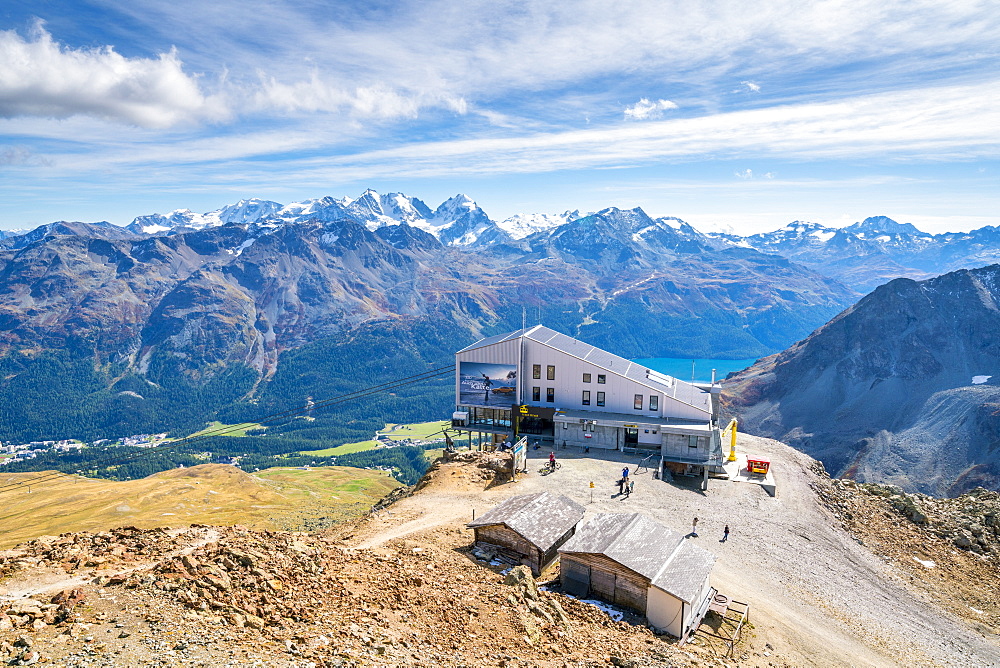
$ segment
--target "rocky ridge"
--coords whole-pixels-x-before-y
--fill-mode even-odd
[[[979,486],[995,487],[1000,479],[1000,368],[1000,343],[995,334],[1000,329],[1000,264],[973,270],[962,270],[924,281],[898,279],[882,286],[809,336],[780,354],[765,359],[727,380],[724,389],[730,408],[751,433],[773,437],[820,459],[832,474],[865,482],[892,483],[907,491],[943,496],[959,494]]]
[[[925,596],[965,620],[982,633],[990,636],[1000,633],[1000,544],[1000,494],[980,488],[955,498],[938,498],[920,494],[908,494],[895,485],[860,484],[848,479],[830,478],[820,462],[815,462],[814,467],[818,477],[811,485],[814,491],[839,524],[861,543],[908,574],[910,582],[922,590]]]

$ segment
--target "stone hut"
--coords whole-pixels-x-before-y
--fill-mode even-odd
[[[583,506],[562,495],[544,492],[511,497],[466,526],[475,530],[476,545],[496,548],[506,555],[530,567],[536,577],[558,554],[559,547],[574,535],[576,526],[586,513]]]

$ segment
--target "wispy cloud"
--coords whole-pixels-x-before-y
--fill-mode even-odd
[[[746,80],[740,82],[741,87],[740,91],[755,93],[759,93],[761,89],[760,85],[752,81]]]
[[[657,119],[662,117],[664,111],[678,108],[677,104],[669,100],[661,99],[653,101],[646,98],[641,98],[637,103],[624,109],[624,117],[629,120],[644,120]]]
[[[226,116],[225,107],[202,93],[195,78],[185,73],[175,50],[160,54],[158,58],[125,58],[109,46],[96,49],[71,49],[56,43],[41,23],[37,23],[27,39],[14,31],[0,31],[0,117],[41,116],[55,118],[85,115],[120,121],[144,127],[165,128],[189,121]]]

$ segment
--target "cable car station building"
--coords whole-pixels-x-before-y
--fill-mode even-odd
[[[719,420],[719,387],[714,383],[688,383],[650,369],[543,326],[537,326],[483,339],[456,353],[456,408],[452,426],[469,434],[471,444],[473,433],[494,443],[522,435],[551,447],[572,446],[660,454],[660,471],[704,476],[706,487],[709,470],[721,470],[723,456]]]

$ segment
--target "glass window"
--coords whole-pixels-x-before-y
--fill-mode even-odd
[[[636,394],[634,400],[634,410],[643,410],[643,395],[639,394]]]
[[[649,399],[649,411],[658,411],[658,395],[651,395]]]
[[[582,405],[589,406],[591,402],[591,392],[586,390],[582,391]]]
[[[537,402],[541,401],[540,400],[540,387],[532,387],[532,401]]]
[[[606,375],[604,374],[598,374],[597,379],[597,383],[600,384],[605,384],[606,382]]]
[[[550,380],[555,380],[555,366],[553,365],[548,365],[547,368],[547,379]]]
[[[541,364],[535,364],[532,368],[532,379],[541,379]]]
[[[546,388],[546,402],[554,403],[554,398],[555,392],[554,388]]]
[[[592,375],[589,373],[583,373],[583,382],[586,383],[591,383]]]
[[[597,393],[596,406],[605,406],[605,392],[599,391]]]

